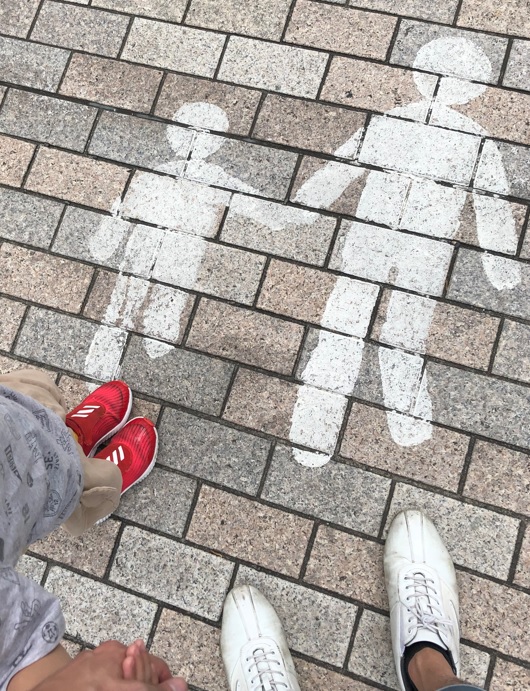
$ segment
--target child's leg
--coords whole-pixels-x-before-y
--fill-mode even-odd
[[[60,644],[50,653],[36,662],[23,669],[12,678],[7,687],[7,691],[29,691],[33,689],[45,679],[62,669],[73,660]]]

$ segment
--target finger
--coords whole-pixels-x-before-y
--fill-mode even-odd
[[[163,682],[172,678],[171,672],[168,666],[165,661],[160,658],[156,656],[151,654],[151,661],[154,665],[157,676],[158,683]]]
[[[136,657],[128,655],[123,661],[122,666],[123,676],[124,680],[135,680],[136,676],[135,675],[135,671],[136,667],[135,663]]]

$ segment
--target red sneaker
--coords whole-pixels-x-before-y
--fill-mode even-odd
[[[86,456],[92,456],[100,445],[123,428],[130,414],[132,406],[132,393],[129,387],[123,381],[112,381],[99,387],[85,398],[82,403],[72,410],[66,417],[66,424],[76,435],[81,446]]]
[[[154,467],[158,448],[158,435],[155,425],[146,418],[137,417],[129,421],[113,438],[110,444],[100,451],[95,457],[105,459],[116,464],[120,470],[123,478],[122,495],[133,486],[147,477]]]

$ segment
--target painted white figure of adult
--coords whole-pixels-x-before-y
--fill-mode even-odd
[[[440,296],[446,279],[452,253],[451,244],[431,241],[393,231],[402,228],[434,238],[448,240],[456,235],[467,194],[467,182],[456,180],[460,187],[448,185],[449,179],[438,175],[435,162],[433,168],[415,174],[407,167],[411,159],[420,166],[434,163],[425,159],[425,137],[441,133],[428,125],[433,125],[483,136],[489,134],[480,125],[450,106],[469,102],[481,95],[487,86],[469,80],[489,81],[492,71],[491,63],[480,47],[464,38],[441,38],[428,43],[419,50],[414,65],[414,81],[422,97],[421,101],[392,109],[384,116],[373,117],[367,129],[361,154],[367,142],[374,151],[379,145],[381,165],[392,172],[373,171],[368,174],[356,212],[357,219],[380,224],[353,223],[342,239],[340,268],[348,274],[386,283],[391,282],[416,294],[392,290],[382,334],[398,348],[379,348],[379,362],[389,430],[394,441],[402,446],[415,446],[432,437],[432,407],[422,356],[410,352],[423,353],[430,328],[435,303],[421,296]],[[484,249],[513,255],[518,245],[515,224],[509,202],[472,191],[478,243]],[[352,182],[366,174],[366,168],[331,161],[305,182],[295,196],[295,201],[308,206],[328,209],[340,198]],[[521,281],[517,265],[500,256],[483,252],[484,272],[498,291],[511,290]],[[311,387],[301,387],[291,426],[291,440],[303,444],[304,429],[310,429]],[[343,367],[350,367],[349,378],[352,393],[361,363],[363,343],[349,344],[339,338]],[[318,371],[333,346],[333,334],[323,332],[318,343],[304,371]],[[493,147],[488,172],[502,182],[507,193],[510,188],[499,151]],[[358,131],[335,152],[337,157],[354,159],[363,133]],[[294,454],[302,464],[315,466],[325,464],[332,456],[299,452]],[[386,165],[385,148],[390,152],[398,140],[405,145],[403,168],[391,154],[391,164]],[[443,155],[451,166],[451,156],[462,158],[460,151],[451,151],[451,132],[447,132],[447,145]],[[471,141],[468,168],[472,170],[478,149],[470,136],[466,138]],[[330,421],[331,433],[337,437],[343,420]],[[443,75],[435,100],[433,94],[436,77],[426,71]]]

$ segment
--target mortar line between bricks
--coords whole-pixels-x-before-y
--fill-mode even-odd
[[[98,108],[95,115],[94,120],[91,127],[82,153],[88,156],[90,155],[89,150],[91,144],[97,128],[99,124],[101,118],[104,111]]]
[[[51,249],[57,237],[60,228],[63,222],[69,204],[65,203],[61,212],[56,226],[54,230],[49,243],[47,247],[43,248],[46,254],[52,253]]]
[[[110,574],[118,551],[121,543],[121,539],[125,528],[124,522],[113,515],[113,519],[119,522],[118,529],[110,555],[105,569],[102,577],[101,578],[102,582],[106,582],[110,578]]]
[[[196,480],[196,487],[194,493],[182,532],[181,539],[183,540],[187,540],[187,536],[193,519],[195,510],[202,490],[203,484],[202,479],[198,478]]]
[[[1,113],[5,104],[7,100],[8,94],[10,91],[11,87],[6,87],[5,92],[1,98],[0,99],[0,113]]]
[[[116,57],[117,60],[121,60],[121,57],[124,51],[130,35],[132,28],[133,24],[135,21],[135,16],[131,16],[129,21],[120,47],[118,53]]]
[[[519,259],[525,245],[526,239],[530,240],[530,232],[529,228],[530,224],[530,205],[526,210],[525,220],[524,220],[517,248],[516,255]],[[530,241],[529,243],[529,252],[530,250]]]
[[[502,63],[501,68],[497,82],[497,85],[502,85],[505,76],[513,46],[514,40],[512,37],[507,37],[508,41],[506,49],[504,58]]]
[[[461,243],[457,241],[454,244],[454,248],[450,258],[449,264],[446,275],[442,292],[440,296],[442,300],[449,300],[448,295],[449,290],[452,279],[453,273],[458,259]]]
[[[272,439],[269,449],[262,474],[260,480],[256,493],[255,498],[259,499],[263,499],[262,495],[269,473],[276,450],[277,446],[277,441]]]
[[[341,668],[342,672],[349,672],[348,666],[352,654],[362,615],[364,611],[364,606],[359,606],[356,613],[354,621],[345,656],[344,662]]]
[[[310,331],[310,327],[308,325],[303,328],[303,332],[293,365],[290,376],[296,381],[302,377],[297,377],[297,373],[302,357],[304,353]]]
[[[180,25],[185,25],[186,21],[187,21],[187,17],[191,8],[192,2],[192,0],[187,0],[187,4],[180,22]]]
[[[298,577],[299,582],[305,584],[306,583],[305,578],[308,566],[313,549],[316,538],[321,522],[319,519],[314,520],[302,562],[299,570]]]
[[[456,493],[463,496],[469,470],[472,460],[476,439],[474,436],[471,436],[469,440],[468,447],[460,475],[460,479]]]
[[[212,240],[222,243],[223,242],[221,238],[230,209],[231,200],[226,206],[223,212],[217,231],[213,237]],[[239,245],[235,245],[233,246],[242,247]],[[191,156],[191,150],[190,153]]]
[[[380,527],[377,536],[378,540],[381,540],[384,544],[385,540],[383,537],[386,525],[389,515],[394,496],[395,490],[398,480],[395,479],[396,476],[392,476],[391,483],[389,490],[385,506],[382,514]]]
[[[239,566],[240,566],[238,562],[236,562],[235,566],[232,573],[228,588],[228,594],[235,586],[235,585],[239,571]]]
[[[236,377],[241,367],[240,363],[233,361],[234,365],[228,384],[226,392],[222,402],[221,409],[219,415],[219,419],[223,419],[232,391]]]
[[[24,174],[21,183],[20,189],[23,191],[27,182],[32,169],[36,158],[41,147],[41,145],[37,144],[34,149],[30,161]]]
[[[22,317],[16,332],[15,337],[8,352],[10,354],[14,354],[19,341],[20,337],[25,325],[30,306],[26,305],[25,309],[22,315]]]
[[[287,32],[291,22],[297,2],[297,0],[292,0],[288,10],[283,28],[279,41],[281,43],[285,42]]]
[[[261,114],[262,109],[269,94],[265,91],[262,91],[255,111],[249,131],[248,136],[249,139],[254,140],[254,132]]]
[[[230,34],[226,34],[226,37],[222,48],[219,57],[214,73],[212,77],[212,81],[217,81],[224,59],[228,46],[230,38]]]
[[[458,26],[458,22],[460,15],[460,14],[464,0],[458,0],[458,2],[452,24],[452,26],[456,28]]]
[[[491,654],[489,662],[484,685],[485,689],[490,689],[490,687],[494,672],[497,660],[497,654]]]
[[[62,87],[63,84],[71,64],[74,55],[74,51],[70,51],[66,61],[65,66],[61,75],[58,83],[55,92],[49,92],[52,93],[58,93]],[[37,93],[42,94],[48,94],[43,90],[38,90]]]
[[[154,616],[152,625],[145,644],[148,651],[150,650],[154,640],[159,622],[163,611],[163,605],[160,604],[157,609]]]
[[[517,568],[521,554],[521,550],[525,535],[527,524],[525,521],[520,521],[518,533],[514,547],[512,559],[507,579],[508,584],[513,585],[516,574]]]
[[[324,269],[330,270],[330,264],[337,241],[340,231],[342,223],[341,218],[337,216],[335,227],[331,237],[330,243],[322,267]]]
[[[34,29],[46,0],[41,0],[38,6],[29,28],[24,39],[20,39],[26,42],[30,41],[30,37]]]
[[[384,61],[385,64],[391,65],[390,60],[398,38],[401,29],[402,17],[398,15],[394,30],[392,35],[390,41]]]
[[[499,321],[499,323],[493,345],[487,370],[487,373],[494,376],[493,369],[498,350],[499,345],[503,330],[505,325],[506,320],[503,316]]]
[[[289,204],[291,203],[291,198],[293,191],[302,163],[304,155],[302,154],[298,154],[295,163],[293,171],[284,199],[284,203]]]
[[[187,341],[192,328],[195,317],[199,308],[200,301],[207,298],[202,295],[196,295],[193,300],[193,304],[190,313],[183,335],[180,345],[180,347],[187,347]]]
[[[328,76],[330,71],[332,62],[334,58],[334,56],[331,52],[328,56],[322,77],[315,98],[316,102],[320,102],[322,92],[327,81]]]
[[[100,276],[101,270],[99,269],[95,269],[92,274],[87,290],[83,299],[78,313],[81,315],[84,315],[85,310],[90,299],[98,278]]]
[[[474,163],[473,170],[471,176],[469,185],[473,189],[477,174],[478,170],[482,157],[483,150],[487,140],[487,137],[481,136],[476,158]],[[439,79],[439,84],[441,81]]]
[[[168,72],[164,69],[162,72],[162,76],[159,83],[154,99],[148,114],[153,117],[155,117],[157,107],[162,93],[168,77]]]
[[[265,264],[264,264],[254,299],[252,303],[249,307],[255,310],[259,310],[260,314],[263,310],[258,308],[258,304],[261,294],[264,285],[267,277],[270,265],[272,261],[272,257],[267,254],[266,259]]]

